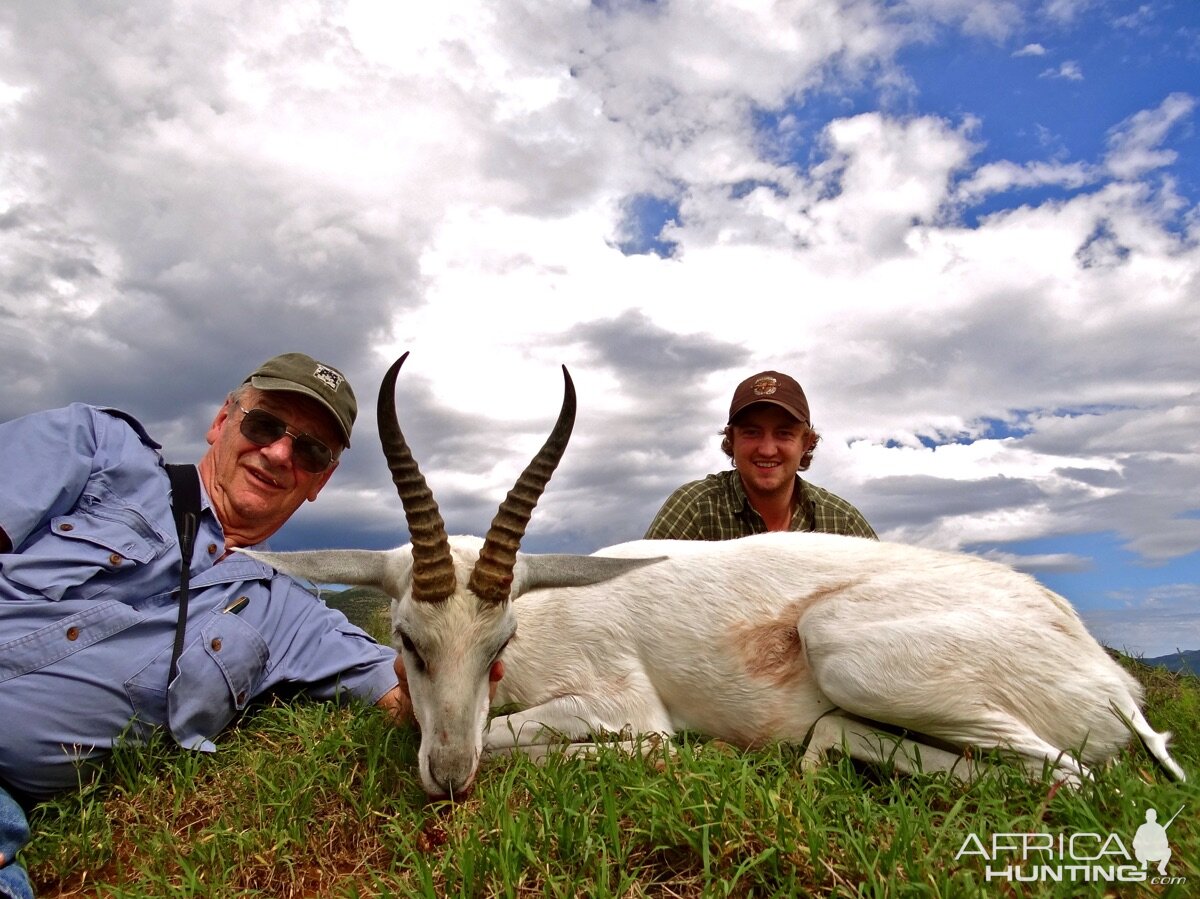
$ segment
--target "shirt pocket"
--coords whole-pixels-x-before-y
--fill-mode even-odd
[[[139,567],[148,564],[170,546],[137,511],[129,507],[105,508],[103,515],[86,498],[72,513],[54,517],[46,529],[20,552],[5,557],[3,573],[6,578],[46,599],[90,599],[104,592]]]
[[[141,621],[143,615],[125,604],[116,600],[88,605],[80,612],[51,621],[31,632],[0,644],[0,683],[58,663],[86,649],[96,646],[125,631]],[[80,662],[81,668],[87,664]]]
[[[256,694],[264,681],[270,656],[268,645],[256,629],[236,615],[215,611],[201,628],[199,639],[190,643],[179,659],[179,674],[168,690],[168,709],[170,729],[177,742],[185,748],[210,751],[215,748],[210,741],[238,715]]]

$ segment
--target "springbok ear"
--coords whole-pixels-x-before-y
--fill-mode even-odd
[[[384,566],[381,587],[384,591],[394,598],[403,597],[412,587],[412,579],[414,564],[411,543],[393,550],[385,554]]]
[[[267,552],[243,549],[238,549],[244,554],[265,563],[286,574],[320,584],[368,585],[383,588],[388,569],[389,551],[350,550],[332,550],[285,552]]]
[[[646,558],[618,558],[565,554],[528,554],[518,553],[514,571],[514,584],[510,595],[513,600],[523,593],[542,588],[586,586],[605,582],[631,571],[664,560],[665,556]]]

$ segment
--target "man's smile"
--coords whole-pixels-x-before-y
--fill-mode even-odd
[[[272,489],[286,489],[279,480],[271,476],[265,472],[251,465],[243,466],[251,479],[263,485]]]

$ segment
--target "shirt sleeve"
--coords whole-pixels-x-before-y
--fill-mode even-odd
[[[860,512],[852,507],[852,513],[847,516],[843,526],[842,532],[846,535],[878,540],[876,533]]]
[[[828,491],[806,482],[803,486],[812,517],[812,526],[816,531],[878,540],[877,535],[864,516],[855,506],[839,496]]]
[[[670,539],[693,540],[703,539],[699,523],[699,511],[691,489],[692,485],[688,484],[677,489],[667,499],[654,518],[645,534],[644,539]]]
[[[289,611],[292,626],[272,648],[273,661],[270,679],[276,686],[291,685],[316,699],[342,699],[352,697],[366,704],[374,704],[398,683],[394,667],[395,650],[380,644],[350,622],[342,612],[329,607],[288,577],[278,574],[271,583],[273,601],[282,600]]]
[[[188,628],[189,642],[179,659],[179,673],[169,686],[167,712],[171,734],[184,749],[215,751],[214,739],[250,701],[271,694],[374,704],[398,683],[394,667],[395,651],[376,642],[288,576],[269,572],[264,565],[236,555],[211,569],[237,575],[266,575],[242,580],[239,576],[216,583],[217,595],[209,597],[201,585],[197,598],[211,607]]]
[[[55,516],[66,513],[75,506],[92,472],[100,437],[97,431],[114,421],[88,405],[74,404],[68,407],[32,414],[0,424],[0,528],[8,535],[14,552],[34,532]]]

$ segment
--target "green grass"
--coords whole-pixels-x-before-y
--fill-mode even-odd
[[[190,755],[162,743],[118,754],[102,784],[36,808],[30,819],[36,838],[24,855],[41,896],[181,897],[570,896],[961,896],[1197,895],[1200,887],[1200,787],[1170,783],[1141,747],[1135,747],[1077,792],[1028,781],[1012,769],[970,787],[936,776],[900,777],[838,759],[813,772],[801,772],[799,748],[780,745],[749,753],[686,735],[675,742],[676,752],[642,760],[608,748],[593,760],[552,759],[540,768],[521,757],[488,762],[473,795],[464,802],[427,804],[416,776],[417,734],[390,726],[376,710],[351,710],[297,701],[260,708],[223,736],[215,756]],[[1187,883],[1170,886],[988,883],[981,859],[955,856],[970,833],[987,843],[996,832],[1118,834],[1132,852],[1132,836],[1150,806],[1164,819],[1185,806],[1168,833],[1174,855],[1167,871]],[[1148,688],[1148,716],[1157,727],[1175,729],[1174,753],[1190,774],[1200,777],[1200,681],[1124,660]]]

